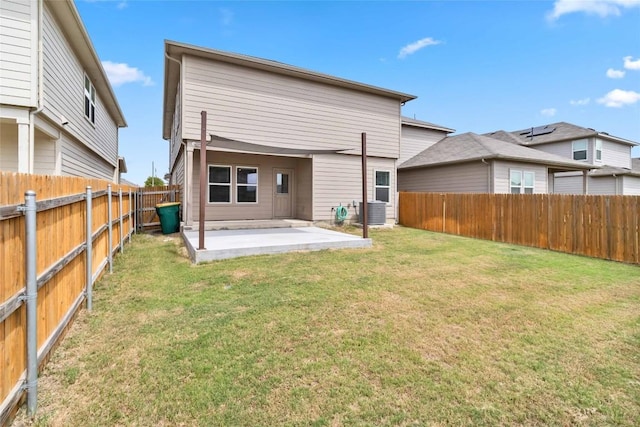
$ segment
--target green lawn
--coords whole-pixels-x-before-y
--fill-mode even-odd
[[[638,425],[640,418],[640,267],[404,228],[371,232],[374,248],[237,258],[198,266],[190,265],[178,240],[159,236],[136,236],[116,262],[114,275],[106,276],[96,285],[93,314],[82,313],[41,376],[37,425],[228,425],[233,426],[318,425]]]

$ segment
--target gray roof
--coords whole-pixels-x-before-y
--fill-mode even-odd
[[[613,136],[605,132],[601,132],[591,128],[587,128],[564,122],[554,123],[510,132],[510,134],[519,140],[520,144],[529,146],[548,143],[568,140],[572,140],[597,136],[600,138],[612,140],[621,143],[631,145],[637,145],[636,142]],[[540,130],[544,133],[531,137],[532,130],[535,130],[534,135]]]
[[[503,130],[493,132],[489,133],[482,134],[485,136],[500,140],[502,141],[520,145],[522,143],[521,139],[510,133]]]
[[[556,155],[510,143],[493,138],[472,133],[466,133],[457,135],[446,137],[400,165],[398,169],[407,169],[438,166],[461,163],[483,159],[488,160],[493,159],[515,161],[553,166],[567,170],[582,170],[595,168],[595,166],[582,162],[567,159]]]
[[[590,175],[595,177],[599,177],[617,175],[623,175],[636,176],[640,177],[640,158],[631,158],[631,169],[619,167],[610,166],[606,165],[599,169],[591,172]]]
[[[448,128],[443,126],[424,121],[419,120],[411,118],[405,116],[401,116],[401,124],[416,127],[424,128],[443,131],[447,133],[451,133],[455,132],[455,129]]]

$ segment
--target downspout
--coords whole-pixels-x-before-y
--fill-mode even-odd
[[[484,164],[488,166],[487,183],[487,192],[489,193],[493,193],[493,170],[492,163],[488,163],[483,157],[481,160]]]
[[[29,160],[28,164],[29,173],[34,173],[35,151],[35,116],[42,111],[44,107],[43,98],[43,37],[42,33],[43,21],[43,0],[38,0],[37,4],[38,10],[37,39],[37,48],[38,62],[37,66],[38,70],[37,75],[38,82],[37,93],[37,106],[35,110],[31,110],[29,114]]]
[[[183,148],[184,165],[183,170],[183,190],[182,194],[183,202],[181,207],[182,209],[182,217],[184,221],[187,217],[187,205],[192,205],[188,202],[191,200],[191,191],[186,184],[187,184],[187,180],[186,176],[188,172],[187,164],[188,164],[186,159],[187,155],[187,143],[180,137],[180,147],[177,149]],[[179,60],[170,56],[165,49],[164,54],[165,58],[178,64],[180,72],[180,75],[182,75],[182,62]],[[172,168],[171,161],[171,151],[170,149],[169,160],[171,177],[170,178],[170,184],[173,180]],[[181,86],[181,90],[185,89]],[[181,122],[183,117],[180,117]],[[171,145],[171,139],[170,142]]]

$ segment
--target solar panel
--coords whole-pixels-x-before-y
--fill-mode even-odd
[[[555,131],[556,129],[555,127],[551,127],[551,126],[546,125],[544,126],[532,127],[531,129],[520,133],[521,136],[529,137],[533,137],[543,135],[549,134]]]

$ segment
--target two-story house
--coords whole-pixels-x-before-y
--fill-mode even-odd
[[[495,138],[507,140],[524,146],[584,163],[593,167],[585,181],[580,173],[570,172],[559,172],[555,174],[553,193],[581,194],[640,195],[640,170],[632,166],[631,150],[637,143],[629,140],[613,136],[607,133],[563,122],[551,124],[509,132],[508,137],[504,138],[505,132],[499,132],[489,135]]]
[[[93,177],[118,182],[121,173],[126,172],[125,160],[118,155],[118,131],[127,125],[108,79],[72,0],[3,0],[0,4],[0,170],[26,173]]]
[[[401,153],[401,105],[416,96],[360,83],[268,60],[174,42],[165,41],[165,56],[163,138],[169,141],[171,183],[184,185],[183,219],[188,227],[199,219],[199,203],[205,203],[204,220],[242,220],[292,218],[327,223],[334,218],[336,209],[341,206],[348,208],[348,219],[357,219],[356,205],[362,200],[361,161],[361,132],[367,134],[367,199],[386,202],[386,222],[396,222],[396,166]],[[201,152],[201,111],[207,111],[206,134],[207,143]],[[206,176],[200,177],[200,155],[206,155]],[[200,179],[206,180],[206,200],[200,200]]]

